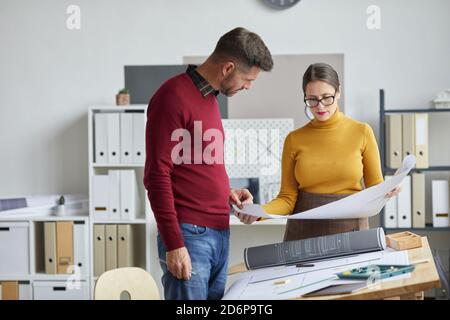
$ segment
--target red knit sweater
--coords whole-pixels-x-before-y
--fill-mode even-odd
[[[229,225],[229,215],[230,209],[228,200],[230,192],[229,181],[223,162],[223,153],[224,133],[221,121],[219,109],[216,97],[211,93],[204,98],[187,73],[183,73],[170,79],[161,86],[151,99],[147,112],[146,141],[146,158],[144,176],[144,182],[160,235],[168,251],[176,249],[184,246],[184,240],[178,223],[189,223],[219,229],[227,229]],[[188,140],[191,151],[190,160],[180,164],[173,163],[174,147],[178,145],[189,136],[179,137],[173,141],[172,135],[176,129],[186,129],[192,139]],[[201,156],[206,147],[213,142],[219,147],[212,155],[219,155],[222,160],[214,163]],[[206,137],[202,139],[203,135],[209,128],[211,132],[221,133],[217,140]],[[184,149],[184,152],[174,152],[185,157],[188,149]]]

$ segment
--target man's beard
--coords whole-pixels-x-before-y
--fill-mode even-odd
[[[225,95],[225,96],[230,97],[237,93],[240,90],[233,90],[232,77],[232,75],[227,76],[222,82],[220,86],[220,92]]]

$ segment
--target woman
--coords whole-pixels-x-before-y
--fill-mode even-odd
[[[262,207],[267,213],[287,215],[304,211],[336,201],[361,190],[383,182],[378,146],[371,127],[367,124],[356,121],[346,116],[341,112],[338,104],[340,96],[340,84],[337,72],[330,65],[323,63],[317,63],[309,66],[303,77],[303,87],[305,108],[309,108],[314,117],[311,121],[304,126],[292,132],[286,137],[283,150],[282,164],[281,188],[277,197]],[[368,218],[358,219],[312,220],[288,220],[284,237],[285,241],[294,240],[365,229],[369,229]],[[236,214],[243,223],[253,223],[257,218],[241,214]],[[396,188],[386,195],[390,197],[397,195],[401,188]]]

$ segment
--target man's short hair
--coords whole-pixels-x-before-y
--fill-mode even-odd
[[[220,38],[212,55],[213,59],[222,62],[228,60],[232,60],[236,63],[248,69],[255,66],[264,71],[270,71],[273,67],[273,60],[270,52],[261,38],[256,34],[242,27],[238,27],[226,33]]]

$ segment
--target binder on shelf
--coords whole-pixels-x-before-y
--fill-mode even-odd
[[[396,197],[392,197],[394,198],[389,199],[385,206],[384,217],[384,224],[386,228],[397,228],[398,226],[397,216],[398,216],[397,208],[398,206],[398,198]],[[385,176],[385,180],[387,180],[391,178],[393,176]]]
[[[56,222],[44,222],[44,245],[45,267],[45,274],[57,274],[57,269],[56,246]]]
[[[105,237],[106,245],[106,260],[105,271],[111,270],[117,268],[117,225],[106,225],[106,239]]]
[[[403,154],[402,158],[403,158],[409,155],[415,155],[415,115],[413,114],[403,114],[402,117],[402,148]]]
[[[99,276],[105,272],[105,255],[106,257],[105,250],[106,250],[105,245],[105,225],[101,225],[95,224],[94,227],[94,239],[93,237],[94,245],[94,276]]]
[[[136,177],[136,172],[133,170],[120,170],[120,193],[121,215],[121,220],[132,220],[137,218],[137,212],[140,208],[139,203],[139,195]]]
[[[412,228],[411,203],[411,176],[406,176],[402,185],[402,192],[399,193],[398,198],[398,215],[397,219],[399,228]]]
[[[107,136],[108,138],[108,133],[107,114],[97,113],[94,116],[94,137],[95,159],[95,163],[99,164],[103,164],[108,162],[108,143]]]
[[[428,144],[428,114],[424,113],[416,113],[415,116],[415,148],[416,164],[416,168],[429,168],[429,163],[428,159],[429,155]]]
[[[87,227],[84,221],[74,221],[73,229],[74,249],[74,263],[75,267],[79,270],[81,274],[85,275],[88,274],[87,257],[86,247],[87,231]]]
[[[73,256],[73,221],[57,221],[56,224],[56,232],[57,272],[59,274],[65,274],[73,272],[73,265],[74,261]]]
[[[109,188],[108,197],[109,201],[108,220],[120,220],[121,215],[120,196],[120,170],[108,170],[109,182]]]
[[[19,300],[19,286],[17,281],[2,281],[1,284],[1,300]]]
[[[120,113],[120,137],[121,151],[120,162],[123,164],[128,164],[133,163],[133,113]]]
[[[449,180],[432,180],[432,201],[433,223],[433,227],[450,227],[449,218]]]
[[[107,126],[108,134],[107,138],[108,150],[108,164],[116,164],[120,163],[120,113],[107,113]]]
[[[123,225],[118,225],[118,268],[126,267],[130,267],[134,266],[133,239],[132,226],[128,224]]]
[[[402,116],[398,114],[394,115],[385,115],[386,123],[386,163],[387,167],[396,169],[401,167],[403,157],[402,146]]]
[[[109,175],[93,175],[92,178],[92,198],[94,217],[95,220],[107,220],[109,213],[108,207],[109,208]]]
[[[133,121],[133,163],[143,164],[145,161],[145,132],[146,120],[145,113],[132,113]]]
[[[425,208],[425,175],[422,173],[412,173],[412,200],[413,228],[425,228],[426,217]]]
[[[19,300],[32,300],[32,296],[31,287],[30,281],[18,281],[19,291]]]

